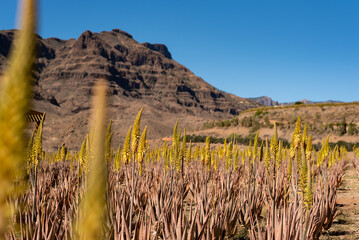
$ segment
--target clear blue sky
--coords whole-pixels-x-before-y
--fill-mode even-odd
[[[39,9],[40,17],[39,34],[44,37],[75,38],[88,29],[94,32],[119,28],[130,33],[139,42],[163,43],[167,45],[175,60],[189,68],[196,74],[219,89],[244,97],[253,97],[267,95],[280,102],[307,99],[319,101],[330,99],[348,101],[359,100],[359,0],[305,0],[297,1],[259,0],[207,1],[191,0],[148,0],[144,1],[126,0],[59,0],[41,0]],[[15,15],[17,11],[17,0],[3,0],[0,12],[0,29],[10,29],[16,26]]]

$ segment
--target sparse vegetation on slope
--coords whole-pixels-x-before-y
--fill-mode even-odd
[[[298,106],[294,105],[290,106],[271,107],[252,109],[242,112],[236,117],[229,120],[215,121],[207,122],[203,124],[203,130],[194,133],[199,135],[205,133],[219,137],[224,137],[223,133],[228,134],[229,132],[238,133],[244,136],[252,134],[260,129],[261,137],[265,138],[276,123],[281,136],[285,139],[289,141],[291,137],[290,133],[294,130],[297,117],[301,116],[304,121],[308,123],[308,129],[313,133],[313,141],[317,144],[321,144],[321,139],[330,133],[333,144],[338,144],[346,147],[351,150],[358,141],[357,137],[359,132],[359,123],[355,114],[359,111],[359,103],[327,103],[325,104],[319,104]],[[232,124],[234,122],[239,124]]]

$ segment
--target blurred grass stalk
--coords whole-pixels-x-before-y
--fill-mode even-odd
[[[24,130],[26,126],[26,122],[24,117],[28,110],[30,105],[31,93],[32,69],[35,58],[35,51],[36,39],[35,35],[36,25],[36,12],[37,0],[22,0],[19,4],[21,7],[20,31],[16,32],[15,39],[10,54],[8,67],[4,75],[1,80],[0,95],[0,158],[1,162],[0,175],[0,236],[4,236],[8,223],[11,211],[6,203],[7,199],[16,194],[16,190],[14,183],[16,179],[21,179],[22,174],[25,149]]]
[[[93,157],[90,161],[90,168],[88,182],[88,186],[87,186],[84,199],[80,207],[80,211],[82,211],[79,224],[79,239],[85,239],[89,240],[94,239],[101,239],[102,228],[102,224],[106,215],[106,191],[107,171],[105,159],[105,142],[106,128],[105,124],[106,120],[106,85],[104,81],[99,81],[95,87],[95,96],[93,100],[93,117],[92,115],[94,134],[94,152]]]

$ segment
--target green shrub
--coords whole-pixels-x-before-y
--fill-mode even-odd
[[[196,135],[192,134],[194,135],[186,135],[186,140],[188,141],[192,141],[192,143],[202,143],[206,142],[206,140],[207,136],[201,135]],[[224,138],[210,137],[210,142],[213,143],[224,143]],[[181,140],[182,142],[182,139]]]
[[[231,121],[227,119],[228,120],[223,120],[222,123],[223,121],[223,126],[226,127],[232,126],[231,125]]]
[[[252,127],[252,118],[250,117],[244,117],[242,120],[241,125],[244,127]]]
[[[338,130],[339,134],[339,136],[342,136],[347,133],[346,127],[347,129],[347,124],[345,118],[343,118],[343,120],[339,123],[337,123]]]
[[[234,117],[231,121],[233,126],[237,126],[239,124],[239,120],[238,117]]]
[[[263,112],[264,111],[260,109],[256,111],[254,115],[255,116],[260,116]]]
[[[356,124],[354,123],[350,123],[349,125],[348,134],[352,136],[353,135],[357,135],[359,131],[358,130],[356,127]]]

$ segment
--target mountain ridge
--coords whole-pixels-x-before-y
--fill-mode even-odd
[[[279,103],[271,98],[267,96],[263,96],[259,97],[256,97],[246,98],[264,105],[265,106],[273,106],[280,105],[278,106],[288,105],[301,104],[299,103],[307,104],[326,103],[342,103],[343,101],[332,100],[320,101],[313,101],[306,99],[299,100],[294,102],[285,102]]]
[[[87,30],[76,39],[63,40],[55,37],[44,39],[38,36],[38,50],[34,73],[34,97],[33,108],[47,113],[47,120],[44,126],[45,147],[54,149],[63,142],[78,149],[82,140],[88,131],[89,120],[91,105],[92,87],[98,79],[105,79],[108,83],[109,109],[110,117],[113,121],[114,139],[115,144],[122,142],[129,126],[132,124],[134,116],[140,108],[144,107],[143,123],[149,125],[151,131],[149,138],[157,138],[170,135],[176,119],[181,119],[183,126],[194,127],[207,118],[214,118],[223,119],[237,114],[241,111],[250,108],[260,106],[256,103],[219,90],[192,73],[189,69],[172,59],[171,54],[165,45],[146,43],[140,44],[129,34],[117,28],[110,31],[103,31],[97,34]],[[4,70],[15,30],[0,31],[0,73]]]

